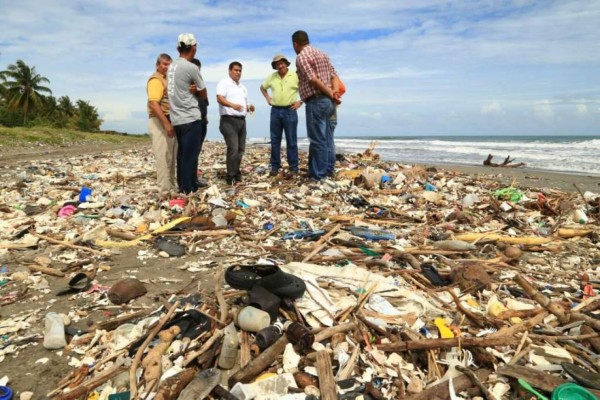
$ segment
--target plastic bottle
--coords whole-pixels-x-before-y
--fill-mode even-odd
[[[66,346],[66,341],[64,329],[64,322],[62,317],[56,313],[52,312],[46,314],[45,321],[45,328],[43,346],[47,349],[60,349]]]
[[[352,227],[350,231],[353,235],[369,240],[393,240],[397,237],[394,233],[382,230],[375,230],[362,227]]]
[[[303,352],[310,349],[315,339],[314,334],[305,326],[298,322],[294,321],[286,321],[283,326],[287,337],[290,342],[295,345],[299,346],[301,351]]]
[[[240,310],[235,317],[235,322],[238,327],[245,331],[250,332],[256,333],[270,325],[271,321],[270,315],[266,312],[257,308],[251,306],[247,306]]]
[[[283,324],[277,321],[276,323],[261,330],[256,334],[255,339],[256,343],[261,350],[264,350],[269,347],[282,335],[283,331]]]
[[[580,209],[576,209],[573,213],[573,220],[578,223],[582,224],[586,224],[588,222],[588,218],[584,210]]]
[[[226,369],[232,369],[235,364],[237,360],[239,341],[237,331],[233,323],[231,323],[225,328],[225,332],[220,354],[218,360],[217,364],[219,368]]]

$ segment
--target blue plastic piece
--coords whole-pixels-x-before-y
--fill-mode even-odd
[[[396,238],[395,234],[387,231],[379,230],[374,230],[366,228],[360,227],[352,227],[350,231],[353,235],[369,240],[393,240]]]
[[[283,236],[283,240],[301,239],[310,238],[317,238],[321,236],[326,233],[324,230],[300,230],[292,232],[288,232]]]
[[[429,183],[425,183],[425,190],[428,191],[435,191],[437,190],[436,186]]]
[[[5,386],[0,386],[0,400],[11,400],[13,396],[13,392],[12,391],[9,387]]]

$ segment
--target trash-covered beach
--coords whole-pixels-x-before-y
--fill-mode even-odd
[[[200,175],[209,185],[190,197],[160,198],[156,192],[153,157],[147,147],[37,159],[20,165],[14,158],[2,164],[0,196],[0,385],[13,391],[13,398],[98,399],[146,398],[151,399],[306,399],[540,398],[600,395],[600,226],[600,188],[589,178],[586,185],[553,185],[553,180],[528,179],[537,173],[491,168],[471,172],[382,161],[375,147],[356,154],[339,155],[336,177],[317,183],[284,175],[268,177],[268,146],[249,145],[243,162],[243,183],[231,187],[224,183],[224,144],[207,142],[200,159]]]

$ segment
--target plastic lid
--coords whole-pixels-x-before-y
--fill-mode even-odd
[[[574,383],[565,383],[555,388],[550,399],[555,400],[595,400],[598,398],[596,396],[584,388]]]

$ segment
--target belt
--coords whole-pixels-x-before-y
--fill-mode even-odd
[[[325,95],[320,93],[316,94],[315,94],[306,98],[304,101],[305,102],[316,100],[323,98],[330,98]]]
[[[272,108],[283,109],[288,109],[294,104],[289,104],[291,105],[283,106],[277,106],[273,105],[271,106]]]
[[[240,116],[226,115],[222,115],[221,118],[231,118],[245,120],[245,116]]]

